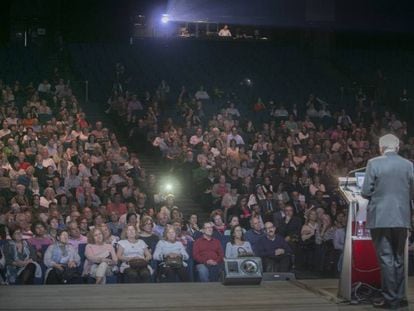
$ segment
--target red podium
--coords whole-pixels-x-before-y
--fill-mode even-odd
[[[380,269],[375,250],[374,246],[371,239],[361,239],[357,238],[352,240],[352,263],[351,280],[351,284],[358,282],[369,284],[380,289],[381,285],[381,278]]]

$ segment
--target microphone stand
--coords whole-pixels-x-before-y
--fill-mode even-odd
[[[346,177],[345,185],[344,186],[344,190],[351,190],[348,187],[348,180],[350,175],[355,173],[366,169],[366,167],[363,167],[359,168],[349,171]]]

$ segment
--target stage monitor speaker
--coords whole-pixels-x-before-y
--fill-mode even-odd
[[[296,277],[294,273],[288,272],[266,272],[264,273],[263,274],[263,280],[266,281],[283,281],[296,280]]]
[[[262,265],[261,258],[257,257],[243,257],[239,258],[231,259],[228,258],[224,259],[224,272],[222,276],[222,283],[225,285],[257,285],[261,283],[262,279]]]

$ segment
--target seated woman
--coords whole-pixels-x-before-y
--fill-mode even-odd
[[[96,284],[106,284],[106,276],[112,275],[113,269],[116,265],[118,260],[114,249],[111,244],[106,244],[104,240],[104,236],[102,230],[98,228],[94,228],[89,237],[90,242],[86,245],[85,252],[86,260],[84,268],[83,275],[88,275],[96,279]]]
[[[221,210],[216,210],[211,213],[211,217],[213,221],[213,224],[214,230],[220,233],[220,235],[224,235],[224,233],[226,229],[227,228],[225,223],[224,223]]]
[[[188,234],[189,234],[193,237],[195,233],[200,231],[200,229],[198,225],[198,216],[195,214],[191,214],[186,225],[187,230],[186,230]]]
[[[103,233],[104,241],[106,244],[110,244],[111,245],[115,248],[119,240],[119,237],[114,235],[112,235],[112,233],[107,223],[105,223],[95,226],[100,229],[101,229],[102,233]]]
[[[34,234],[34,236],[28,240],[29,244],[33,246],[35,249],[39,260],[43,258],[42,247],[43,247],[51,245],[54,241],[47,233],[46,228],[44,223],[40,222],[35,222],[32,226],[32,231]]]
[[[219,182],[213,185],[211,192],[212,198],[213,198],[213,202],[215,205],[219,203],[221,203],[223,197],[226,193],[230,193],[230,184],[226,182],[226,178],[225,175],[221,175],[219,178]]]
[[[231,232],[231,241],[227,243],[225,253],[225,257],[228,258],[236,258],[240,256],[240,255],[249,254],[253,254],[253,251],[250,242],[246,241],[245,238],[243,230],[245,230],[239,225],[237,225],[232,227]]]
[[[184,261],[189,259],[189,256],[182,242],[176,240],[176,229],[170,225],[164,230],[163,239],[158,242],[155,249],[153,257],[156,260],[161,261],[161,264],[159,266],[158,277],[160,281],[174,281],[177,275],[181,281],[186,282],[189,280],[188,275],[186,269],[187,264]]]
[[[44,263],[47,268],[45,280],[45,284],[58,284],[75,283],[79,281],[80,275],[79,270],[81,259],[76,249],[72,245],[68,244],[69,235],[67,230],[63,229],[64,230],[58,230],[57,237],[57,241],[53,244],[49,246],[44,255]]]
[[[42,275],[41,266],[36,262],[37,258],[35,249],[27,241],[23,240],[21,231],[19,229],[15,230],[8,230],[12,239],[5,244],[3,248],[5,260],[6,272],[6,277],[9,284],[14,284],[18,281],[22,284],[34,284],[34,277],[40,278]]]
[[[141,218],[140,227],[141,231],[139,235],[141,240],[143,240],[147,245],[150,252],[153,253],[157,244],[159,240],[159,239],[158,235],[154,234],[153,231],[154,223],[152,217],[148,216],[144,216]]]
[[[315,195],[317,191],[321,191],[324,195],[326,191],[325,185],[321,183],[320,184],[320,180],[319,176],[315,175],[313,179],[313,181],[309,186],[309,194],[310,192],[311,196],[315,196]]]
[[[57,239],[57,235],[59,228],[60,224],[59,223],[59,219],[56,217],[52,217],[48,219],[48,234],[55,242]]]
[[[80,217],[82,218],[78,219],[78,225],[80,232],[81,235],[87,236],[89,232],[88,220],[84,217]]]
[[[312,269],[317,265],[316,258],[316,247],[317,237],[320,237],[320,227],[318,221],[318,217],[316,212],[314,209],[310,209],[305,216],[305,223],[302,227],[301,232],[301,246],[302,252],[300,258],[302,261],[303,267],[308,269]]]
[[[149,282],[152,270],[148,264],[152,257],[150,252],[146,243],[138,238],[138,233],[134,225],[127,225],[122,234],[121,239],[118,243],[117,255],[118,259],[122,261],[120,271],[124,276],[124,281],[127,283]]]
[[[239,218],[239,217],[235,215],[231,215],[229,218],[230,220],[228,224],[228,226],[224,233],[225,236],[231,236],[231,232],[233,227],[238,226],[240,225]],[[247,232],[246,231],[242,226],[243,230],[243,234]]]

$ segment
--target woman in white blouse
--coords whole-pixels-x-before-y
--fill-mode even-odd
[[[118,241],[117,257],[122,263],[120,267],[120,272],[124,274],[124,281],[127,283],[149,282],[151,275],[151,269],[148,263],[152,257],[147,245],[145,242],[137,238],[138,233],[134,225],[127,225],[124,230],[123,234],[121,236],[122,240]]]
[[[231,241],[227,243],[225,253],[225,257],[228,258],[236,258],[240,256],[240,255],[253,254],[253,251],[250,242],[246,241],[244,236],[243,229],[240,225],[237,225],[231,228]]]

